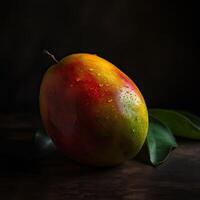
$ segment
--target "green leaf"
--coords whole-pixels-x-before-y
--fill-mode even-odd
[[[197,116],[188,112],[184,111],[177,111],[182,114],[183,114],[183,115],[191,120],[194,126],[196,126],[197,129],[200,130],[200,118]]]
[[[169,128],[162,123],[162,122],[155,118],[150,116],[149,119],[149,127],[147,137],[145,144],[137,157],[144,162],[152,165],[157,166],[164,162],[167,158],[169,154],[173,149],[177,147],[177,145],[176,141]]]
[[[56,151],[56,148],[51,139],[46,133],[43,129],[40,129],[36,131],[34,141],[35,141],[36,153],[36,157],[46,157],[46,156],[51,154],[51,153]]]
[[[162,109],[150,109],[149,112],[150,115],[158,119],[163,122],[163,123],[169,127],[174,135],[192,139],[200,139],[200,118],[190,113],[182,111],[178,111]]]

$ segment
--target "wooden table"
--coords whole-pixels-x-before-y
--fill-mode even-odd
[[[37,116],[17,115],[1,115],[0,118],[0,153],[1,157],[0,172],[0,200],[75,200],[84,199],[107,200],[111,199],[136,200],[164,200],[168,199],[187,200],[200,199],[200,142],[183,140],[179,142],[179,147],[172,153],[167,162],[157,168],[146,165],[135,160],[128,161],[122,165],[115,168],[103,169],[95,169],[80,165],[69,160],[58,153],[36,159],[27,158],[27,155],[31,155],[30,140],[36,129],[41,126],[40,121]],[[22,154],[21,158],[18,154]]]

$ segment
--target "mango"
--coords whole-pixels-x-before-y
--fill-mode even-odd
[[[134,157],[142,147],[147,135],[148,123],[148,111],[143,96],[133,81],[119,69],[111,63],[99,56],[85,53],[80,53],[67,56],[57,63],[49,68],[45,74],[41,83],[39,99],[41,116],[45,129],[59,150],[63,152],[68,157],[83,164],[95,166],[114,166]]]

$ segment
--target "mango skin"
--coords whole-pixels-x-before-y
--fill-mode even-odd
[[[41,115],[44,126],[47,132],[57,147],[68,157],[83,164],[98,166],[114,166],[134,157],[138,153],[142,146],[147,135],[148,125],[148,114],[146,105],[143,97],[139,90],[132,80],[116,67],[106,60],[95,55],[82,53],[80,54],[73,54],[66,57],[56,64],[50,67],[45,74],[42,81],[39,98]]]

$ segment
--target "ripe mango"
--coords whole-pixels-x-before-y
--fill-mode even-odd
[[[96,166],[114,166],[134,157],[140,150],[146,138],[148,126],[148,114],[146,105],[143,97],[139,90],[133,81],[115,66],[99,56],[84,53],[68,55],[57,63],[49,68],[45,74],[42,81],[39,95],[41,117],[45,128],[47,132],[59,150],[61,150],[65,155],[74,160],[84,164]]]

